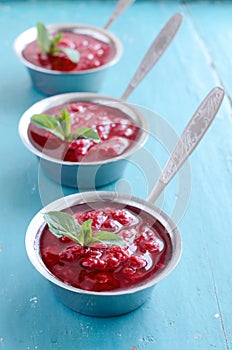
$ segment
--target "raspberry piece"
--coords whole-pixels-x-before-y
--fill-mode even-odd
[[[117,210],[112,213],[112,217],[116,220],[121,224],[123,225],[127,225],[133,222],[134,220],[134,218],[128,211],[124,210]]]
[[[81,256],[84,252],[84,248],[82,246],[78,245],[76,245],[66,248],[66,250],[59,254],[60,259],[67,261],[73,261]]]
[[[81,102],[73,102],[69,104],[67,110],[68,108],[68,112],[70,113],[75,112],[84,113],[86,111],[87,107],[83,102],[79,103]]]
[[[91,276],[91,274],[86,271],[83,271],[83,269],[79,276],[79,283],[78,287],[79,287],[85,290],[94,290],[95,281],[95,277]]]
[[[102,125],[98,125],[97,124],[96,129],[98,133],[98,134],[102,140],[104,140],[108,139],[109,135],[111,131],[111,124],[109,123],[107,124]]]
[[[65,154],[64,159],[65,161],[74,162],[78,162],[82,161],[82,158],[86,155],[89,150],[94,144],[94,142],[90,140],[86,139],[79,139],[81,140],[76,140],[71,142],[68,146],[68,148]]]
[[[138,127],[130,124],[129,125],[128,120],[118,120],[118,122],[114,123],[114,125],[112,128],[111,137],[115,136],[119,136],[134,140],[136,137],[138,133]]]
[[[102,228],[106,229],[108,231],[114,232],[118,230],[120,227],[115,220],[109,219],[107,220],[103,223]]]
[[[70,147],[69,147],[66,152],[64,156],[64,161],[77,162],[79,161],[79,159],[78,155],[75,150],[76,149],[74,149]]]
[[[95,258],[91,258],[91,257],[89,258],[84,258],[81,263],[82,266],[86,268],[93,269],[98,269],[103,270],[106,266],[106,262],[103,260]]]
[[[54,55],[55,56],[51,55],[49,56],[49,60],[51,65],[51,69],[53,70],[62,71],[72,71],[77,65],[78,64],[72,61],[63,53],[61,53]]]
[[[46,149],[47,152],[50,151],[58,149],[61,146],[62,142],[62,141],[48,131],[43,130],[38,128],[39,127],[34,126],[34,130],[36,131],[30,130],[29,133],[29,137],[34,141],[32,142],[36,142],[37,146],[39,146],[42,148]]]
[[[133,243],[133,240],[137,232],[134,228],[130,229],[121,230],[120,235],[125,241]]]
[[[103,157],[114,157],[119,155],[122,154],[129,145],[129,141],[128,140],[121,137],[114,137],[104,142],[104,144],[100,145],[102,147],[99,147],[99,151]]]
[[[147,264],[147,263],[146,259],[140,256],[134,255],[133,255],[126,261],[126,265],[132,268],[137,270],[138,269],[144,268]]]
[[[113,246],[109,251],[109,255],[118,259],[121,263],[123,262],[130,257],[130,256],[127,250],[122,248],[123,247],[117,246]]]
[[[101,284],[106,283],[109,281],[109,276],[105,273],[98,273],[96,276],[96,281],[99,283],[103,283]]]
[[[120,263],[119,259],[114,256],[110,256],[105,260],[107,263],[107,267],[108,271],[110,269],[114,269],[120,265]]]
[[[76,140],[71,142],[70,148],[75,149],[76,153],[79,155],[83,156],[87,153],[89,149],[94,143],[94,142],[88,139],[79,139],[81,140]]]
[[[76,48],[76,46],[74,42],[68,39],[63,37],[59,42],[57,46],[57,47],[61,49],[64,48],[69,48],[75,50]]]
[[[136,238],[135,243],[143,254],[144,253],[147,251],[152,252],[158,251],[162,251],[162,250],[164,246],[164,242],[157,237],[156,238],[155,232],[149,229],[146,229]]]
[[[129,140],[121,137],[113,137],[115,138],[108,139],[93,146],[88,153],[88,158],[87,156],[88,161],[101,160],[102,160],[118,156],[122,154],[128,147],[130,145]]]
[[[81,224],[82,223],[87,220],[92,220],[92,227],[96,229],[97,230],[99,230],[104,222],[107,220],[108,216],[108,215],[101,210],[94,210],[92,211],[77,213],[75,216],[78,220]]]
[[[75,140],[71,142],[72,143],[68,145],[68,148],[66,153],[64,157],[64,160],[67,161],[77,162],[82,160],[82,157],[85,156],[88,151],[94,143],[93,142],[93,141],[86,139],[81,139],[79,140]]]
[[[86,251],[85,256],[88,257],[95,258],[99,258],[103,255],[102,254],[101,250],[96,249],[95,244],[94,246],[94,250],[91,249],[91,248]]]
[[[135,275],[136,271],[136,270],[130,267],[124,267],[121,272],[126,276],[129,278],[130,278]]]
[[[39,52],[38,55],[38,60],[41,65],[45,67],[48,66],[50,66],[50,60],[47,54],[45,53]]]

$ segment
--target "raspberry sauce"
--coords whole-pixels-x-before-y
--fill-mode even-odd
[[[69,208],[68,212],[73,215],[80,224],[87,220],[92,219],[93,236],[97,231],[111,231],[123,238],[126,243],[125,247],[107,245],[102,243],[98,243],[88,247],[83,247],[66,237],[58,238],[50,232],[47,225],[43,226],[40,241],[40,251],[43,262],[52,273],[60,280],[67,284],[81,289],[98,292],[120,290],[139,285],[145,282],[163,270],[171,258],[172,250],[171,240],[169,234],[160,222],[156,220],[149,214],[137,208],[130,206],[125,206],[104,202],[100,202],[93,205],[82,204]]]
[[[23,51],[23,56],[26,60],[35,65],[50,70],[70,72],[75,72],[98,68],[107,63],[112,59],[115,54],[115,49],[111,44],[104,42],[88,35],[69,32],[62,32],[62,40],[58,43],[58,48],[70,48],[78,51],[80,55],[80,59],[78,63],[75,63],[69,60],[67,56],[63,53],[58,53],[54,55],[51,55],[41,52],[36,40],[28,44]]]
[[[119,156],[129,149],[139,136],[139,129],[128,115],[116,108],[110,107],[96,103],[88,102],[73,102],[57,106],[43,112],[51,116],[60,115],[63,108],[67,109],[71,117],[72,123],[71,127],[72,131],[80,127],[89,127],[98,133],[101,140],[98,144],[88,139],[78,139],[69,143],[61,140],[57,137],[53,135],[48,131],[42,129],[31,123],[28,129],[28,135],[31,142],[37,149],[45,154],[60,160],[72,162],[88,162],[105,160]]]

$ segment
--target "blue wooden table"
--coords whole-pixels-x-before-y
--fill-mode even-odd
[[[120,190],[144,198],[148,195],[177,138],[201,101],[215,85],[225,88],[226,95],[218,115],[201,143],[179,174],[169,185],[159,203],[163,208],[177,223],[183,238],[183,254],[177,268],[156,287],[152,296],[143,306],[130,314],[113,318],[92,318],[75,313],[56,300],[49,285],[32,266],[27,257],[24,244],[25,231],[32,217],[46,204],[62,196],[74,193],[74,189],[61,187],[50,180],[39,169],[37,160],[23,145],[18,135],[18,122],[23,112],[34,103],[45,97],[32,88],[28,74],[13,52],[13,42],[18,34],[40,21],[45,23],[66,22],[78,22],[103,27],[117,2],[111,0],[63,1],[0,1],[0,36],[1,48],[0,73],[1,179],[0,288],[0,350],[50,350],[54,349],[119,350],[227,350],[232,349],[232,146],[231,96],[232,92],[232,1],[159,1],[137,0],[109,29],[121,39],[124,46],[124,54],[120,62],[110,71],[100,92],[114,97],[121,96],[145,52],[163,25],[174,13],[179,12],[184,16],[183,24],[169,49],[140,85],[129,98],[128,102],[143,107],[151,129],[151,135],[143,151],[130,162],[121,180],[103,189],[108,190]]]

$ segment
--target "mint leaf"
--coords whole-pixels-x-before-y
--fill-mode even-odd
[[[82,138],[88,139],[93,141],[97,143],[101,140],[97,132],[96,132],[90,128],[84,127],[78,128],[73,132],[71,132],[71,119],[70,115],[66,109],[62,109],[61,116],[50,116],[46,114],[36,114],[31,117],[31,122],[35,124],[38,127],[50,131],[54,135],[61,139],[62,141],[71,142],[77,139]]]
[[[40,128],[50,131],[53,134],[62,140],[65,141],[65,134],[62,127],[61,127],[59,118],[57,115],[55,118],[46,114],[36,114],[31,117],[31,122],[33,123]]]
[[[97,242],[109,244],[109,245],[114,244],[122,246],[125,246],[126,244],[124,240],[113,232],[103,231],[99,231],[96,235],[92,236],[90,241],[88,242],[89,246],[91,244],[97,243]]]
[[[83,236],[83,244],[88,245],[91,240],[92,236],[92,227],[91,229],[92,220],[88,220],[84,222],[80,227],[80,234],[82,238]]]
[[[37,25],[37,42],[40,48],[40,50],[44,53],[49,53],[52,43],[52,38],[48,32],[46,28],[42,23],[38,22]]]
[[[60,124],[66,138],[70,135],[71,131],[71,119],[70,115],[66,109],[62,109],[60,120]]]
[[[60,49],[60,51],[64,52],[69,59],[71,61],[75,63],[78,63],[80,59],[80,55],[78,51],[76,50],[75,50],[68,48],[64,48]]]
[[[58,45],[60,42],[62,38],[62,34],[60,33],[55,37],[53,38],[49,33],[47,29],[44,25],[43,23],[39,22],[37,24],[37,42],[39,47],[42,52],[53,56],[61,52],[63,52],[68,58],[70,60],[75,63],[78,63],[80,59],[80,55],[78,51],[70,48],[66,48],[58,47]]]
[[[96,132],[90,128],[84,127],[80,127],[82,128],[77,128],[74,132],[69,135],[72,141],[73,140],[80,138],[84,138],[95,141],[97,144],[101,140],[97,132]]]
[[[58,34],[56,37],[52,38],[50,49],[48,53],[52,54],[50,55],[55,55],[55,54],[60,52],[60,51],[57,47],[57,46],[61,40],[62,38],[62,34]]]
[[[81,245],[83,245],[84,242],[81,241],[79,235],[80,230],[80,226],[76,220],[70,215],[66,213],[57,211],[51,211],[53,212],[46,213],[44,214],[44,218],[49,227],[49,229],[53,234],[59,238],[63,236],[67,237],[71,239],[77,243]]]
[[[92,245],[96,243],[105,243],[111,245],[116,245],[125,246],[126,244],[124,240],[113,232],[104,231],[100,231],[93,236],[91,224],[92,224],[92,220],[86,220],[81,226],[73,216],[63,212],[56,211],[52,211],[44,214],[44,218],[52,234],[59,238],[63,236],[67,237],[71,239],[77,243],[83,246],[87,246]]]

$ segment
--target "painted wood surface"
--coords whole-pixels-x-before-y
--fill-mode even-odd
[[[0,75],[1,177],[0,290],[0,350],[64,349],[109,350],[211,350],[232,350],[232,233],[232,133],[231,110],[232,78],[232,3],[228,1],[137,1],[111,26],[111,31],[121,39],[124,46],[124,54],[121,60],[109,73],[100,93],[116,97],[121,96],[145,52],[166,21],[176,12],[181,12],[184,17],[183,23],[173,43],[154,68],[127,101],[142,107],[152,131],[143,151],[136,155],[128,166],[122,180],[103,189],[124,191],[143,198],[149,193],[177,138],[200,102],[214,86],[225,87],[226,95],[218,115],[201,143],[179,174],[170,184],[158,204],[177,222],[183,238],[183,254],[178,266],[167,279],[157,285],[151,299],[139,309],[124,316],[112,318],[92,318],[72,312],[56,300],[49,285],[34,269],[27,258],[24,243],[25,232],[28,224],[37,211],[44,205],[63,195],[74,193],[72,189],[60,187],[51,181],[40,171],[38,162],[25,148],[20,141],[17,128],[20,116],[31,105],[44,97],[32,88],[28,74],[13,52],[13,41],[19,33],[41,21],[45,23],[74,22],[103,26],[112,12],[116,2],[108,0],[96,1],[40,1],[0,1],[0,38],[1,46]]]

